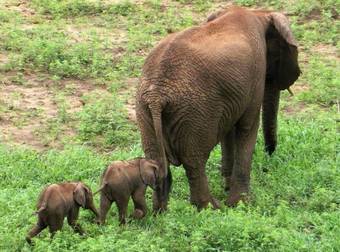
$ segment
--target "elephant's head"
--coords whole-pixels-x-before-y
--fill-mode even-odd
[[[140,174],[143,181],[145,183],[150,186],[153,190],[156,190],[156,187],[159,175],[159,166],[156,161],[152,160],[141,159],[140,161],[140,165],[139,170],[140,168]]]
[[[263,111],[262,115],[264,139],[265,139],[265,150],[271,155],[275,150],[277,143],[277,115],[279,104],[280,91],[287,89],[297,80],[301,72],[298,63],[298,54],[297,43],[294,38],[287,19],[286,16],[281,13],[273,12],[257,12],[264,23],[266,37],[267,58],[266,83],[263,104]]]

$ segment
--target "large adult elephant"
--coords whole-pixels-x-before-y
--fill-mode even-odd
[[[146,59],[136,99],[137,103],[136,110],[138,123],[141,131],[143,149],[147,158],[155,159],[161,164],[158,190],[154,195],[154,210],[162,210],[166,209],[171,181],[169,162],[177,166],[183,163],[190,186],[191,202],[199,208],[205,207],[210,203],[215,207],[219,206],[218,201],[213,198],[209,190],[205,167],[210,153],[216,144],[221,143],[222,149],[222,174],[225,180],[225,189],[231,189],[226,203],[231,206],[236,204],[249,190],[251,162],[258,130],[261,105],[263,106],[263,126],[266,151],[270,154],[275,150],[276,144],[277,119],[280,91],[287,89],[296,81],[300,74],[297,58],[298,54],[297,45],[290,28],[287,18],[281,13],[258,10],[250,10],[238,7],[232,7],[209,17],[206,23],[168,36],[155,47]]]

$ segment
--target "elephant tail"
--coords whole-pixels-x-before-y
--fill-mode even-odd
[[[93,196],[97,194],[103,190],[106,186],[108,183],[107,182],[103,182],[102,186],[95,192],[94,191]]]
[[[41,213],[47,209],[47,205],[46,202],[43,202],[37,211],[34,212],[33,215],[37,215]]]
[[[149,105],[149,107],[153,121],[153,124],[156,136],[156,139],[160,156],[160,160],[157,160],[160,162],[161,168],[161,175],[165,178],[167,177],[168,173],[168,163],[165,150],[164,144],[164,140],[162,124],[162,109],[160,105],[156,105],[152,104],[153,105]]]

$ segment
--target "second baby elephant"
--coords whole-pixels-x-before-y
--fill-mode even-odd
[[[156,161],[139,158],[128,161],[115,161],[105,169],[101,179],[101,187],[97,192],[101,191],[100,204],[100,224],[105,223],[106,216],[111,206],[112,202],[116,202],[117,208],[118,206],[120,224],[124,224],[129,200],[130,196],[132,196],[135,208],[133,215],[134,218],[143,218],[147,211],[145,199],[145,194],[147,186],[149,186],[155,190],[157,178],[158,180],[159,167]]]
[[[32,238],[37,235],[48,226],[51,233],[51,237],[53,237],[54,233],[62,228],[64,220],[66,216],[69,224],[78,233],[82,234],[83,232],[79,224],[76,223],[80,206],[86,209],[90,209],[98,218],[98,213],[94,205],[92,193],[90,189],[84,184],[80,182],[68,182],[66,183],[54,184],[50,185],[43,190],[38,200],[37,209],[38,221],[28,234],[26,238],[27,242],[30,243]]]

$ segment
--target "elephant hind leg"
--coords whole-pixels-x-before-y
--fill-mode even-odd
[[[51,234],[51,236],[49,237],[53,238],[56,232],[62,229],[63,225],[63,222],[64,218],[62,214],[54,214],[56,215],[49,216],[48,224],[49,226],[49,230]]]
[[[259,125],[258,114],[254,114],[254,120],[250,121],[248,116],[246,116],[242,119],[247,118],[247,120],[241,121],[238,124],[235,130],[235,158],[234,165],[232,173],[230,190],[229,197],[226,203],[230,206],[234,206],[241,200],[246,200],[249,189],[251,166],[252,157],[255,146],[257,134],[258,127]]]
[[[220,208],[220,205],[218,201],[212,197],[209,190],[208,181],[207,177],[205,173],[205,169],[206,159],[198,158],[193,157],[183,162],[187,177],[188,177],[190,189],[190,202],[194,205],[200,210],[207,207],[210,202],[215,209]]]
[[[106,217],[108,212],[111,207],[112,203],[113,202],[109,199],[108,198],[104,192],[101,192],[100,201],[100,208],[99,219],[98,224],[104,224],[106,220]]]
[[[235,146],[234,148],[235,142],[235,130],[233,127],[225,136],[221,141],[222,157],[221,173],[224,179],[224,188],[227,192],[230,188],[231,177],[234,163],[235,153]]]
[[[41,231],[47,227],[47,225],[39,218],[38,222],[30,231],[27,235],[26,237],[26,241],[30,244],[32,244],[32,238],[38,235]]]

